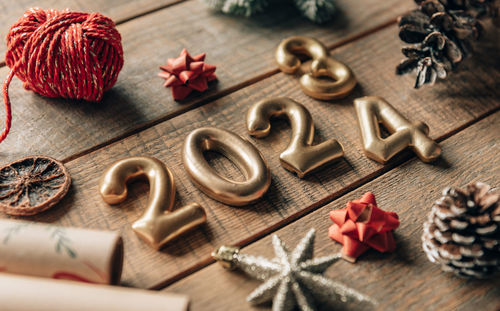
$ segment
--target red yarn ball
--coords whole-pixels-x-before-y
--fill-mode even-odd
[[[4,139],[10,129],[10,104],[8,94],[8,86],[14,74],[24,82],[24,87],[44,96],[77,99],[96,102],[101,100],[104,92],[113,86],[123,65],[123,52],[121,44],[121,37],[112,20],[99,13],[89,13],[49,10],[43,10],[39,8],[31,8],[10,28],[7,38],[7,49],[5,60],[11,71],[4,84],[4,100],[6,105],[7,115],[6,128],[0,138],[0,142]]]
[[[89,101],[99,101],[105,91],[113,86],[123,65],[123,53],[121,43],[121,37],[112,20],[98,13],[86,13],[50,10],[45,11],[39,8],[31,8],[10,29],[7,38],[6,64],[11,68],[16,68],[15,73],[17,77],[23,81],[26,89],[34,91],[44,96],[83,99]]]

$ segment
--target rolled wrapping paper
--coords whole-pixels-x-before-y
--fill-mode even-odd
[[[189,301],[186,296],[161,292],[150,291],[111,286],[88,284],[15,275],[0,273],[0,310],[5,311],[87,311],[140,311],[144,310],[153,311],[161,310],[170,311],[187,311]]]
[[[119,284],[123,263],[123,243],[121,237],[115,232],[107,232],[75,228],[70,228],[31,222],[0,219],[0,272],[79,281],[104,284]]]

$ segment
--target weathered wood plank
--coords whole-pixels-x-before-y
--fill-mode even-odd
[[[209,254],[215,246],[224,243],[245,244],[331,200],[389,169],[401,160],[411,157],[407,152],[385,167],[363,157],[356,116],[351,104],[354,98],[365,95],[378,95],[384,97],[413,121],[422,120],[429,124],[432,138],[445,137],[480,117],[499,108],[498,94],[495,86],[500,74],[491,63],[478,61],[469,63],[463,73],[453,76],[447,83],[417,91],[410,89],[412,77],[398,78],[393,74],[392,65],[400,58],[394,29],[387,29],[339,50],[334,54],[339,60],[349,63],[361,82],[354,95],[335,103],[315,101],[302,93],[294,77],[278,74],[183,115],[157,125],[111,145],[67,163],[74,182],[69,194],[59,206],[32,219],[75,226],[119,230],[124,236],[126,252],[124,279],[130,286],[151,287],[177,279],[210,262]],[[241,208],[232,208],[209,199],[191,184],[182,166],[180,153],[184,138],[191,131],[202,126],[214,126],[227,129],[246,137],[244,115],[249,106],[261,99],[275,96],[288,96],[304,104],[310,110],[316,125],[318,142],[332,137],[338,139],[345,147],[346,158],[319,171],[301,181],[280,166],[278,156],[288,143],[289,130],[285,122],[274,122],[271,135],[264,139],[249,139],[260,149],[272,170],[272,185],[263,199],[253,205]],[[130,155],[151,155],[165,161],[175,175],[178,193],[177,207],[193,201],[197,202],[207,209],[208,225],[172,243],[161,252],[154,251],[140,241],[130,228],[130,224],[141,215],[147,200],[147,186],[133,187],[130,199],[119,207],[109,207],[100,198],[97,191],[98,178],[105,168],[115,160]],[[239,176],[239,172],[224,159],[211,157],[214,167],[228,177]]]
[[[43,9],[53,9],[62,10],[68,8],[73,11],[92,12],[99,12],[113,19],[117,24],[136,16],[162,8],[168,5],[180,1],[178,0],[141,0],[137,1],[125,0],[88,0],[84,1],[72,0],[68,1],[48,0],[42,0],[36,1],[32,0],[0,1],[0,36],[1,40],[0,49],[0,58],[2,62],[6,51],[5,38],[11,25],[17,21],[23,14],[28,9],[32,7],[39,7]]]
[[[292,248],[309,228],[317,228],[315,256],[323,256],[340,251],[341,245],[330,240],[327,230],[332,223],[328,217],[329,210],[344,208],[347,201],[358,198],[367,191],[373,191],[381,208],[397,212],[402,224],[395,232],[397,247],[396,253],[386,254],[370,251],[360,257],[356,264],[340,261],[327,270],[326,275],[358,290],[378,301],[378,310],[497,310],[500,305],[500,280],[466,280],[440,271],[439,267],[429,262],[421,247],[422,226],[433,203],[440,195],[441,190],[448,186],[460,187],[472,181],[482,181],[499,187],[500,161],[497,155],[500,150],[500,133],[497,128],[500,123],[500,111],[442,142],[445,157],[434,165],[424,164],[416,159],[410,161],[276,232],[286,244]],[[233,273],[226,271],[216,263],[168,287],[166,291],[187,294],[191,297],[191,310],[220,310],[231,306],[231,310],[255,310],[245,303],[245,297],[260,283],[249,279],[241,273]],[[272,258],[271,235],[266,237],[244,248],[242,252]]]
[[[366,31],[391,19],[413,6],[411,2],[395,5],[401,1],[361,0],[357,1],[339,0],[340,14],[335,22],[322,26],[315,25],[299,16],[294,9],[287,7],[275,12],[252,19],[237,18],[213,13],[197,1],[188,1],[125,23],[117,27],[122,34],[125,57],[125,64],[116,86],[106,94],[104,100],[97,104],[44,98],[24,90],[16,78],[11,85],[10,91],[13,110],[13,127],[10,135],[0,146],[3,161],[11,160],[27,154],[46,154],[59,159],[68,159],[88,149],[108,142],[176,115],[223,94],[275,72],[274,51],[281,39],[297,34],[315,36],[329,45],[338,43],[347,37]],[[207,52],[207,63],[218,65],[219,83],[212,87],[211,91],[200,96],[195,95],[183,103],[173,102],[169,90],[162,87],[163,80],[157,77],[158,66],[165,63],[168,57],[176,57],[185,46],[192,54]],[[0,77],[6,76],[9,68],[1,68]],[[0,122],[5,117],[0,111]]]

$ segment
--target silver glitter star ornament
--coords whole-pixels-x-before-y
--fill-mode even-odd
[[[291,253],[277,235],[271,236],[276,257],[271,260],[240,253],[239,248],[228,246],[222,246],[211,255],[227,269],[240,269],[250,276],[264,282],[247,297],[247,301],[253,304],[258,304],[273,300],[273,311],[292,310],[296,305],[302,311],[316,310],[316,300],[324,304],[331,305],[339,301],[346,302],[350,299],[375,304],[372,300],[364,295],[342,284],[322,275],[326,269],[341,257],[341,253],[318,258],[313,258],[315,230],[311,229]]]

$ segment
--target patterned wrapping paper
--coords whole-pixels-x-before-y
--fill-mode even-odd
[[[161,292],[133,289],[122,287],[80,283],[61,280],[57,280],[0,273],[0,310],[5,311],[89,311],[132,311],[140,310],[155,311],[159,310],[172,311],[187,311],[189,302],[186,296]]]
[[[0,272],[78,281],[103,284],[119,284],[123,263],[123,243],[121,237],[115,232],[107,232],[75,228],[70,228],[31,222],[0,219]]]

